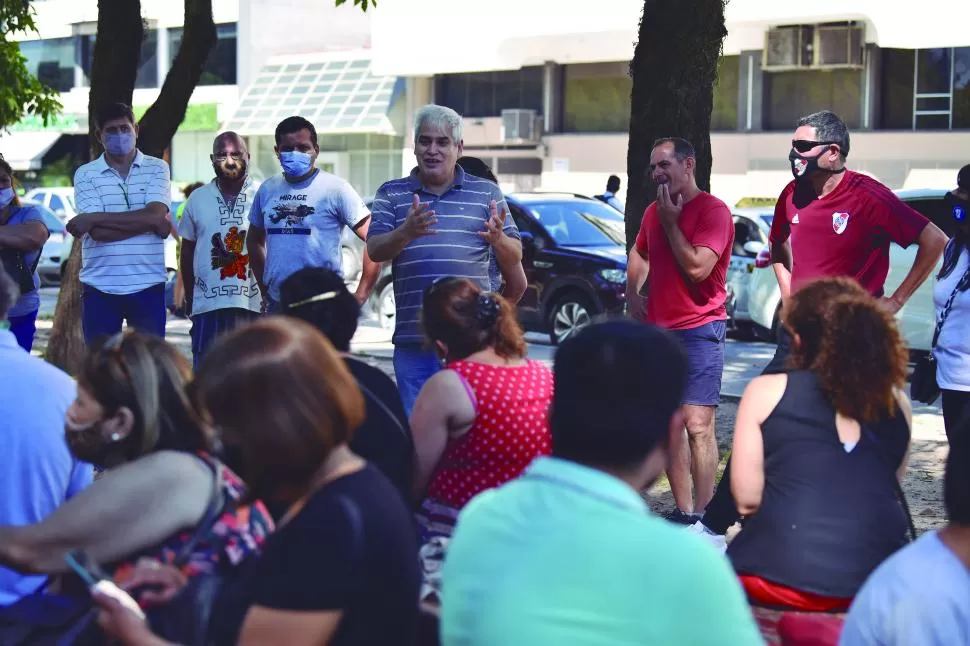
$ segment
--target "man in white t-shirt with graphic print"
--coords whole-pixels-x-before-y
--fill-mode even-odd
[[[192,320],[191,338],[194,364],[196,368],[212,343],[221,335],[257,317],[261,309],[261,294],[250,264],[247,240],[250,212],[256,192],[248,173],[250,156],[244,140],[235,132],[223,132],[215,138],[211,159],[215,175],[212,181],[192,192],[185,204],[183,213],[178,225],[182,243],[180,266],[187,308]]]
[[[366,240],[371,215],[361,198],[347,181],[314,167],[319,151],[316,131],[312,123],[299,116],[284,118],[275,131],[276,151],[284,173],[268,179],[259,187],[250,215],[249,249],[253,271],[266,297],[268,311],[275,312],[279,309],[281,284],[293,273],[306,267],[328,268],[342,275],[340,239],[344,226],[348,226],[361,240]],[[355,295],[358,303],[364,303],[372,291],[380,271],[380,264],[372,262],[365,248],[362,273]]]
[[[123,324],[164,337],[166,317],[163,288],[167,278],[164,257],[164,240],[173,230],[170,214],[170,172],[167,162],[145,155],[135,147],[138,129],[130,106],[120,103],[104,105],[96,114],[95,125],[105,151],[99,158],[80,167],[74,177],[75,202],[79,214],[68,222],[67,229],[74,236],[82,239],[82,264],[80,272],[82,287],[82,321],[86,343],[120,332]]]

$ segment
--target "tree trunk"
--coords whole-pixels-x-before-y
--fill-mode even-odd
[[[725,25],[725,0],[694,0],[688,4],[681,0],[645,0],[638,39],[630,69],[632,80],[631,113],[628,154],[628,187],[626,207],[627,248],[631,247],[639,230],[644,210],[655,198],[657,189],[648,172],[652,141],[665,136],[679,136],[691,142],[697,151],[697,183],[702,190],[709,191],[712,161],[710,138],[710,124],[713,107],[713,92],[723,40],[727,33]]]
[[[217,42],[217,34],[212,11],[212,0],[184,0],[184,34],[179,50],[166,77],[158,98],[141,119],[138,146],[143,153],[161,158],[185,116],[187,105],[199,80],[208,57]]]
[[[140,10],[140,0],[99,0],[97,34],[93,56],[89,97],[89,133],[92,158],[100,155],[103,149],[96,133],[95,116],[99,106],[112,102],[123,102],[131,105],[144,33],[144,27]],[[85,343],[81,323],[81,285],[79,279],[81,263],[81,240],[75,238],[62,280],[51,333],[46,352],[47,361],[71,374],[77,374],[85,350]]]
[[[141,119],[138,146],[145,154],[162,157],[184,117],[188,103],[201,75],[205,63],[217,39],[210,0],[185,0],[184,37],[157,99]],[[133,94],[144,33],[139,0],[99,0],[98,34],[94,52],[89,100],[89,128],[93,158],[102,153],[101,143],[97,138],[94,117],[98,106],[111,102],[132,103]],[[71,374],[75,375],[86,350],[81,323],[81,289],[79,274],[81,262],[80,241],[75,239],[64,275],[46,355],[50,362]]]

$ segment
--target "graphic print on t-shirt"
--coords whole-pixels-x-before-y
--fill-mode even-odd
[[[309,216],[317,212],[313,206],[306,204],[307,198],[306,192],[280,195],[278,201],[269,215],[269,219],[272,224],[284,223],[284,227],[268,229],[268,233],[275,234],[310,235],[310,228],[304,225],[304,220]]]
[[[233,277],[243,280],[247,277],[249,258],[248,254],[242,253],[245,247],[246,230],[240,231],[238,227],[232,225],[226,233],[224,241],[221,233],[214,233],[211,239],[212,245],[211,254],[213,270],[219,269],[221,280]]]
[[[839,212],[832,213],[833,228],[836,234],[842,234],[845,230],[850,217],[849,213]]]

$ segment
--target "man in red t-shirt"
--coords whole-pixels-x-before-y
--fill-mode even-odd
[[[677,508],[668,518],[674,522],[692,523],[713,495],[718,459],[715,431],[714,412],[719,403],[724,358],[726,277],[734,235],[733,219],[730,210],[723,202],[698,188],[695,177],[696,155],[692,144],[680,138],[665,138],[654,143],[649,170],[659,187],[657,200],[646,209],[636,241],[628,262],[628,293],[633,316],[669,330],[680,339],[688,357],[688,381],[683,399],[687,441],[670,447],[672,458],[668,475]],[[640,292],[645,282],[647,286],[645,315]]]
[[[789,156],[795,178],[782,192],[776,205],[770,235],[772,264],[781,290],[782,302],[786,302],[792,292],[813,279],[828,276],[848,276],[854,278],[893,313],[897,312],[932,272],[948,239],[941,230],[903,202],[888,188],[870,177],[845,169],[845,163],[849,150],[849,133],[843,121],[831,111],[822,111],[799,119]],[[889,251],[891,241],[905,248],[916,242],[918,249],[912,268],[893,294],[885,296],[884,285],[889,269]],[[779,328],[778,349],[766,372],[782,371],[789,353],[790,340],[783,328]]]

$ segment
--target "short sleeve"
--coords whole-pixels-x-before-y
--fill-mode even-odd
[[[100,212],[104,211],[104,206],[98,191],[88,172],[82,167],[75,173],[74,180],[74,199],[78,214],[86,214]]]
[[[368,237],[370,237],[387,233],[395,229],[396,225],[394,209],[393,205],[388,194],[387,185],[385,184],[380,187],[375,195],[371,210],[371,220],[368,232]]]
[[[905,248],[916,241],[929,220],[909,206],[898,197],[888,188],[873,180],[867,178],[859,185],[869,194],[867,199],[873,219],[873,224],[883,230],[891,241]]]
[[[652,203],[644,212],[641,223],[634,245],[638,252],[644,256],[648,256],[648,230],[650,218],[657,207]]]
[[[151,171],[153,175],[146,188],[145,197],[145,204],[154,203],[161,203],[169,210],[171,210],[171,194],[170,169],[167,163],[162,160],[158,160],[153,165]]]
[[[506,199],[500,188],[496,185],[492,184],[490,189],[492,193],[490,200],[494,200],[497,204],[497,208],[505,214],[505,218],[503,228],[503,232],[508,236],[516,239],[520,239],[520,235],[517,227],[511,215],[509,207]]]
[[[67,490],[66,495],[68,499],[78,494],[92,484],[93,480],[93,467],[89,464],[75,460]]]
[[[350,184],[346,182],[342,182],[338,193],[337,200],[338,220],[352,229],[356,229],[361,223],[365,221],[370,214],[363,200]]]
[[[267,184],[263,183],[258,189],[254,197],[249,216],[249,221],[250,225],[260,228],[265,228],[263,209],[263,205],[266,199]]]
[[[272,536],[255,568],[253,583],[253,605],[271,609],[293,611],[314,611],[337,610],[345,608],[354,582],[360,575],[354,571],[354,563],[363,557],[354,555],[355,548],[350,517],[337,499],[328,498],[316,501],[312,499],[299,515]]]
[[[23,224],[30,222],[37,222],[43,225],[49,231],[46,223],[40,210],[31,206],[23,209],[23,214],[20,222]]]
[[[782,192],[777,201],[775,207],[769,235],[769,240],[772,244],[785,242],[790,237],[791,231],[790,224],[787,217],[787,205],[788,197],[793,188],[793,184],[789,184]]]
[[[691,245],[695,247],[702,246],[710,249],[720,258],[725,252],[729,252],[733,243],[734,231],[733,219],[730,211],[725,204],[713,198],[716,202],[709,209],[705,216],[699,219],[697,227],[690,240]]]
[[[194,214],[194,201],[191,196],[183,203],[181,216],[178,220],[178,234],[183,240],[193,241],[197,240],[197,229]]]

